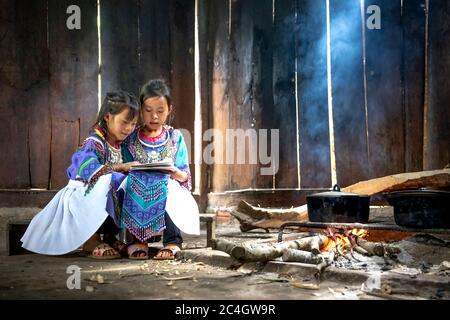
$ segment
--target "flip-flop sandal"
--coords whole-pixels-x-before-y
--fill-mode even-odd
[[[152,258],[155,260],[174,260],[177,252],[181,251],[180,247],[177,245],[168,245],[165,247],[160,249],[157,254]],[[163,252],[170,252],[171,254],[170,256],[162,257],[158,256]]]
[[[146,260],[149,258],[148,255],[148,244],[144,243],[137,243],[135,244],[130,245],[127,247],[128,257],[129,259],[134,260]],[[143,256],[139,256],[133,255],[137,253],[142,253],[142,252],[146,254]]]
[[[103,243],[96,246],[88,257],[95,259],[102,260],[109,260],[121,258],[121,255],[113,248],[109,245],[105,243]],[[105,255],[103,254],[107,251],[112,251],[116,252],[115,254],[111,255]]]

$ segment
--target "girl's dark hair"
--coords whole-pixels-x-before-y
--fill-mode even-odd
[[[152,79],[143,85],[140,91],[139,99],[141,107],[143,105],[145,100],[149,98],[156,97],[165,97],[167,101],[169,108],[171,107],[172,103],[171,93],[169,87],[164,80],[160,79]]]
[[[139,115],[139,105],[137,100],[135,96],[129,93],[122,90],[111,92],[106,93],[106,95],[101,106],[101,108],[97,116],[96,125],[100,126],[101,129],[106,132],[107,130],[107,125],[104,119],[107,113],[114,115],[121,113],[125,108],[129,108],[127,119],[129,121],[133,120],[137,116]]]

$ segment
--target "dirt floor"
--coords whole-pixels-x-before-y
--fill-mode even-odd
[[[336,276],[328,276],[319,283],[314,277],[302,276],[293,272],[267,272],[259,266],[245,265],[239,268],[231,267],[219,259],[210,256],[212,251],[205,249],[205,237],[203,229],[201,236],[185,238],[185,248],[195,253],[196,259],[185,258],[171,261],[156,261],[151,259],[143,261],[133,261],[125,258],[116,260],[101,261],[81,256],[78,251],[64,256],[46,256],[34,254],[25,254],[1,257],[0,266],[0,299],[147,299],[156,300],[161,299],[214,300],[218,299],[281,300],[314,300],[331,299],[354,300],[385,299],[391,297],[368,294],[363,290],[365,281],[357,277],[343,280]],[[241,234],[236,224],[220,224],[217,230],[217,236],[248,240],[273,237],[277,234],[251,233]],[[422,297],[412,296],[396,296],[397,299],[449,299],[448,288],[440,283],[435,292],[429,293]],[[421,269],[420,259],[406,252],[402,259],[412,259],[416,263],[413,267]],[[161,244],[157,243],[151,245],[151,255],[156,253]],[[405,270],[405,277],[412,278],[411,270]],[[76,281],[77,270],[79,270],[79,282]],[[427,251],[430,247],[424,247],[421,252]],[[209,255],[210,260],[201,260]],[[335,272],[339,272],[339,268],[334,268]]]

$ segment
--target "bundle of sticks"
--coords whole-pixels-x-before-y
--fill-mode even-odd
[[[370,256],[389,256],[400,253],[400,249],[395,246],[378,242],[373,242],[365,240],[352,230],[333,230],[329,229],[324,234],[304,235],[303,238],[275,243],[261,243],[253,242],[238,244],[225,239],[216,239],[214,249],[226,252],[238,261],[243,262],[264,262],[276,259],[280,257],[286,262],[298,262],[310,264],[322,264],[329,265],[336,257],[341,256],[350,259],[349,254],[354,257],[353,252],[355,251],[363,255]]]

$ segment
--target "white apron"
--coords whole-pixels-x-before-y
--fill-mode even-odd
[[[167,195],[166,210],[174,224],[182,231],[187,234],[194,235],[199,235],[200,233],[199,208],[191,193],[184,188],[176,181],[169,178]]]
[[[106,210],[107,196],[110,190],[111,174],[107,174],[100,177],[91,191],[85,196],[86,188],[81,181],[70,180],[67,186],[60,190],[44,209],[37,214],[32,220],[21,240],[23,242],[22,247],[30,251],[41,254],[52,255],[60,255],[68,253],[77,249],[93,235],[103,223],[108,216],[108,212]]]

